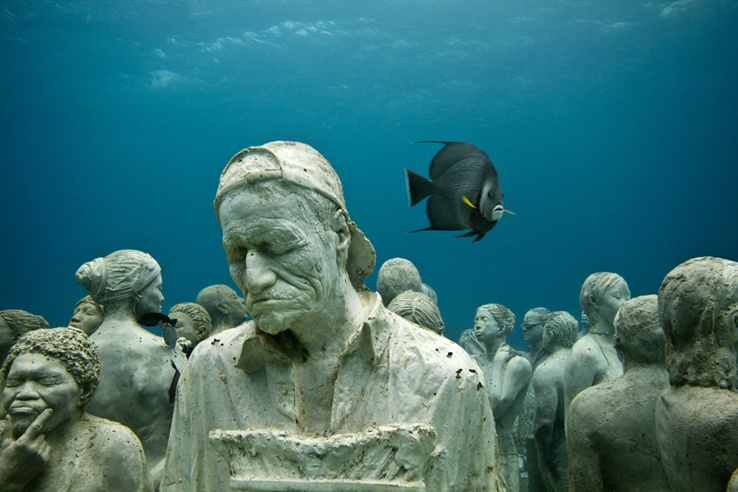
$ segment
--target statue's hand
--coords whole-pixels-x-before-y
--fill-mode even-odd
[[[10,428],[9,417],[6,417],[6,427],[0,448],[0,490],[7,491],[23,490],[27,484],[43,470],[50,458],[51,448],[44,435],[41,431],[53,413],[53,409],[47,408],[37,416],[33,422],[19,438],[15,439]]]

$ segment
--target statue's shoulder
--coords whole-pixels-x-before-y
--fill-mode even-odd
[[[234,353],[239,355],[245,339],[255,334],[256,329],[253,321],[247,321],[233,328],[222,331],[203,340],[197,345],[190,356],[188,365],[204,363],[209,363],[217,359],[232,358]]]

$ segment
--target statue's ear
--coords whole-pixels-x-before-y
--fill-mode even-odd
[[[594,295],[590,294],[588,297],[589,304],[592,306],[596,308],[597,306],[597,302]]]
[[[337,247],[339,251],[345,251],[347,252],[350,245],[351,235],[348,224],[348,221],[345,210],[339,209],[334,214],[332,220],[332,230],[337,234],[338,238]]]
[[[230,310],[226,302],[218,302],[217,305],[218,310],[223,314],[226,315],[230,313]]]

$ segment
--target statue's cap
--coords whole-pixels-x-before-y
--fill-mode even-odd
[[[362,287],[364,279],[373,271],[376,256],[373,246],[363,233],[348,216],[341,182],[333,167],[322,155],[309,145],[297,142],[275,141],[259,146],[250,147],[242,150],[233,157],[222,171],[214,202],[216,217],[220,223],[219,209],[223,198],[230,190],[244,187],[260,181],[271,180],[278,180],[318,192],[330,200],[345,211],[351,234],[351,244],[346,268],[355,287]]]

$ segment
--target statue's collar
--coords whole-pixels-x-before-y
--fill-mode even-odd
[[[268,363],[277,363],[288,364],[305,361],[308,355],[297,339],[289,332],[284,332],[274,336],[258,330],[252,322],[248,327],[239,359],[235,366],[250,374],[259,371]],[[368,314],[361,327],[349,341],[347,349],[342,356],[358,351],[366,351],[375,365],[385,348],[392,330],[388,312],[381,302],[381,298],[375,293],[368,292],[359,294],[369,307]]]

